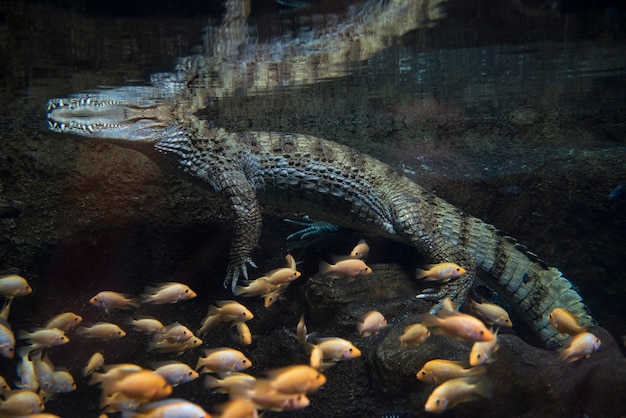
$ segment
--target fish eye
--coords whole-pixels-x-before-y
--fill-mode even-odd
[[[425,376],[426,374],[426,372],[425,371],[420,372],[423,373],[421,374]]]
[[[436,399],[435,402],[437,405],[440,404],[440,399]]]
[[[481,355],[479,352],[476,356],[479,360],[481,356]]]
[[[482,330],[480,330],[479,333],[480,335],[484,335],[484,331]]]
[[[185,289],[184,292],[187,293],[190,291],[187,289]]]

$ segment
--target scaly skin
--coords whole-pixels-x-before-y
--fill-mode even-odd
[[[558,333],[547,323],[547,314],[555,307],[563,307],[580,317],[582,325],[593,321],[580,297],[558,270],[548,266],[509,237],[503,236],[492,226],[466,214],[423,189],[382,162],[339,144],[306,135],[265,132],[232,133],[212,127],[195,116],[195,111],[205,106],[211,96],[225,95],[240,89],[250,94],[286,83],[296,85],[344,74],[336,72],[339,65],[355,59],[365,59],[386,46],[388,40],[418,26],[417,11],[426,9],[427,0],[391,0],[369,4],[369,13],[355,13],[353,20],[338,26],[332,38],[320,33],[296,48],[291,42],[269,45],[255,66],[257,73],[243,65],[255,60],[228,64],[218,56],[181,58],[174,73],[154,75],[152,86],[118,88],[61,99],[51,99],[48,103],[49,129],[103,139],[153,154],[157,151],[174,160],[182,170],[207,187],[221,194],[229,203],[235,219],[233,239],[225,285],[235,286],[239,277],[247,277],[247,266],[255,266],[250,255],[259,240],[262,223],[260,204],[306,213],[315,218],[397,240],[413,246],[432,262],[456,262],[469,272],[437,289],[425,292],[417,297],[440,301],[445,295],[461,306],[478,272],[512,304],[548,345],[559,342]],[[248,40],[230,34],[227,26],[217,30],[222,34],[213,51],[231,58]],[[227,2],[235,28],[242,25],[236,14],[248,13],[234,0]],[[267,77],[272,68],[279,68],[286,79]]]

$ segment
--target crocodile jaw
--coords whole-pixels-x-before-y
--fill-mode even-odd
[[[92,138],[97,138],[135,143],[154,143],[161,138],[165,129],[173,123],[173,116],[165,98],[155,98],[154,89],[147,87],[127,87],[88,93],[84,93],[68,98],[50,99],[47,104],[47,119],[49,129],[56,132],[70,133]]]

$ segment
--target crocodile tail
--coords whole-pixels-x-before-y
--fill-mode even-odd
[[[440,201],[438,215],[439,225],[445,240],[452,244],[464,247],[474,258],[478,269],[486,274],[480,275],[510,303],[518,309],[521,315],[541,338],[548,347],[560,345],[566,336],[561,335],[548,321],[548,316],[554,308],[563,307],[579,318],[581,325],[595,323],[580,295],[573,287],[572,283],[562,275],[560,271],[549,265],[514,239],[504,234],[491,225],[464,213],[450,204]]]

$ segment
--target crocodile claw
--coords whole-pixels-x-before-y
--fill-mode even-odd
[[[416,295],[416,298],[432,301],[437,301],[436,305],[432,307],[429,313],[435,314],[442,308],[441,303],[445,297],[449,298],[457,309],[465,302],[467,291],[474,280],[466,274],[454,280],[450,281],[438,288],[430,288],[423,290],[420,294]]]
[[[233,293],[234,293],[239,279],[242,276],[244,280],[248,280],[248,267],[257,268],[256,264],[255,264],[251,258],[247,257],[235,266],[229,264],[226,277],[224,281],[224,288],[228,288],[230,284],[230,286]]]

